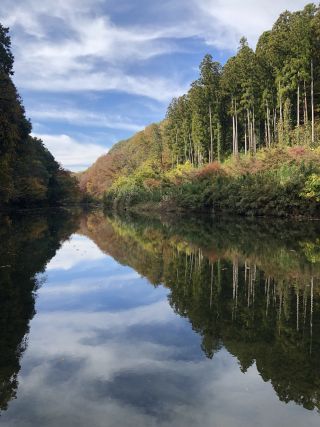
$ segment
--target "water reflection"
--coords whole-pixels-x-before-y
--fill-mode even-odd
[[[169,301],[175,312],[190,320],[193,329],[202,336],[202,349],[209,359],[223,346],[233,355],[237,357],[242,372],[246,372],[254,362],[264,381],[270,380],[280,400],[286,402],[293,401],[309,409],[320,408],[320,365],[318,357],[320,346],[319,312],[320,266],[319,225],[315,223],[297,223],[232,220],[227,221],[211,220],[194,222],[185,220],[177,222],[149,220],[140,217],[110,217],[106,219],[99,215],[88,217],[87,224],[82,225],[83,232],[96,242],[103,251],[110,254],[121,262],[130,265],[156,285],[161,283],[170,290]]]
[[[44,219],[41,234],[30,233],[34,219],[9,225],[4,236],[9,246],[19,247],[19,258],[6,259],[6,251],[2,248],[1,265],[14,265],[17,276],[5,288],[7,293],[1,300],[11,315],[1,316],[1,384],[5,384],[6,396],[3,400],[2,425],[9,426],[114,426],[183,426],[187,425],[222,426],[319,425],[320,364],[317,356],[320,350],[319,309],[320,258],[317,223],[296,223],[231,220],[180,220],[109,216],[97,212],[80,217],[77,231],[54,256],[59,246],[75,229],[78,218]],[[22,359],[29,322],[33,315],[35,291],[38,296],[36,304],[37,315],[32,319],[27,348]],[[46,264],[46,282],[40,289],[36,273],[44,270]],[[17,398],[6,405],[17,394]]]
[[[0,376],[0,410],[6,410],[9,402],[16,397],[18,382],[18,374],[20,370],[20,359],[27,345],[27,336],[30,320],[34,315],[35,294],[44,280],[44,276],[39,276],[39,273],[44,273],[47,262],[53,257],[63,241],[75,230],[77,222],[75,215],[61,211],[57,214],[53,212],[46,215],[28,214],[24,213],[14,216],[0,216],[0,225],[1,243],[0,248]]]

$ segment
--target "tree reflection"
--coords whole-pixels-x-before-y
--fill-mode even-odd
[[[27,346],[27,335],[29,331],[29,323],[35,313],[35,293],[44,280],[43,273],[47,264],[55,254],[61,243],[69,237],[71,233],[75,231],[77,226],[77,214],[64,211],[58,211],[49,213],[23,213],[13,216],[0,216],[0,238],[2,243],[0,247],[0,375],[0,410],[6,410],[9,402],[16,397],[18,382],[17,377],[20,370],[20,363],[21,357]]]
[[[123,264],[129,265],[155,285],[161,284],[170,289],[169,302],[175,312],[189,320],[193,328],[202,338],[202,349],[209,359],[223,346],[238,359],[242,373],[255,363],[264,381],[270,381],[280,400],[285,402],[294,401],[308,409],[320,408],[320,366],[318,356],[320,349],[320,269],[319,242],[320,226],[316,223],[249,221],[240,219],[236,221],[205,219],[190,220],[180,219],[173,221],[167,218],[160,220],[128,215],[124,217],[113,216],[105,217],[100,212],[82,219],[81,232],[91,238],[104,251]]]

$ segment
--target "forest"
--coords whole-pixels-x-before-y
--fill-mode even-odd
[[[207,54],[201,63],[199,78],[193,82],[187,94],[173,99],[168,108],[166,117],[161,123],[152,125],[128,140],[119,143],[79,177],[81,188],[99,199],[103,198],[106,206],[131,207],[137,205],[141,208],[166,210],[187,209],[226,211],[248,215],[275,215],[280,216],[295,215],[318,216],[320,197],[320,29],[320,8],[314,4],[308,4],[303,10],[295,12],[286,11],[280,15],[270,31],[264,32],[259,39],[256,48],[252,50],[244,36],[240,41],[238,52],[223,65]]]
[[[41,140],[31,136],[31,122],[27,118],[21,99],[12,80],[14,59],[11,49],[11,42],[9,34],[9,29],[4,27],[0,23],[0,208],[39,206],[54,206],[73,203],[80,201],[80,194],[77,181],[68,171],[64,170],[47,149]]]

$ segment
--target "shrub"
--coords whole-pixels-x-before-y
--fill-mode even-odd
[[[312,150],[302,147],[279,147],[266,150],[260,150],[256,157],[242,156],[238,159],[230,158],[223,164],[216,162],[211,163],[197,170],[188,162],[164,173],[149,165],[145,164],[130,176],[118,178],[105,197],[105,203],[120,206],[129,206],[143,202],[161,202],[162,207],[200,210],[211,209],[244,215],[264,215],[277,216],[300,215],[320,215],[320,160],[318,149]]]
[[[304,187],[301,193],[301,196],[307,199],[309,199],[313,200],[317,202],[320,202],[320,175],[318,174],[313,173],[313,174],[309,176],[305,183]]]

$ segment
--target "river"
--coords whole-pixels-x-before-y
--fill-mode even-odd
[[[128,214],[122,215],[62,210],[58,211],[23,212],[0,216],[1,243],[0,257],[0,425],[7,427],[88,427],[147,427],[221,427],[320,426],[320,222],[208,217],[196,215],[185,217],[151,217]]]

